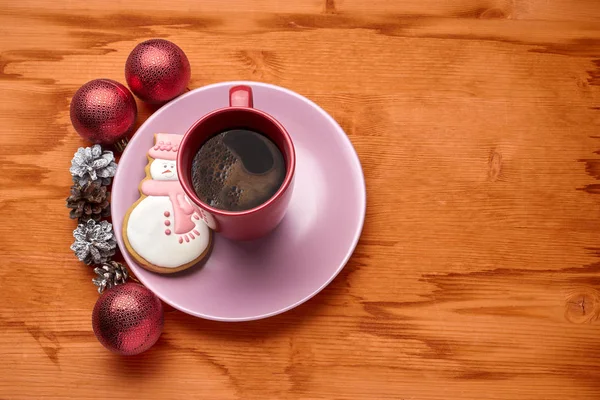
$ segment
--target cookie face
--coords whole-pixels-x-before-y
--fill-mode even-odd
[[[127,251],[145,268],[158,273],[173,273],[189,268],[207,257],[212,244],[212,232],[202,218],[204,213],[187,198],[177,177],[176,161],[181,135],[165,134],[156,134],[154,146],[148,152],[148,164],[145,170],[146,176],[140,185],[140,199],[130,207],[125,217],[123,225],[123,235]]]
[[[167,160],[156,159],[151,162],[150,167],[150,175],[153,180],[167,181],[174,180],[178,180],[177,170],[176,168],[175,161]]]

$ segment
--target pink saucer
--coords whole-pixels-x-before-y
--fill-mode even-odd
[[[201,318],[224,321],[244,321],[264,318],[284,312],[301,304],[319,292],[336,277],[350,257],[359,239],[365,217],[366,195],[364,178],[360,162],[350,141],[342,129],[325,111],[309,100],[289,90],[274,85],[252,82],[225,82],[199,88],[183,95],[158,110],[142,125],[127,146],[121,158],[112,189],[112,218],[118,242],[126,261],[140,281],[164,301],[175,308]],[[280,121],[287,129],[295,144],[297,159],[295,188],[289,209],[282,223],[271,235],[253,242],[232,242],[216,235],[211,256],[202,267],[193,267],[183,272],[172,275],[161,275],[150,272],[139,266],[125,249],[121,232],[123,218],[128,208],[139,198],[138,185],[143,178],[147,151],[153,143],[153,134],[161,132],[182,134],[202,115],[212,110],[228,105],[228,89],[235,85],[249,85],[253,89],[255,107],[264,110]]]

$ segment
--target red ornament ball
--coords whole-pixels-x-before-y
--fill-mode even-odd
[[[125,71],[125,76],[127,83],[135,95],[145,102],[158,104],[170,101],[184,92],[189,82],[191,74],[191,69],[189,61],[183,50],[173,43],[163,39],[152,39],[138,44],[130,54],[126,62]]]
[[[90,142],[108,145],[113,144],[125,138],[134,126],[137,115],[137,106],[131,93],[124,85],[109,79],[96,79],[85,84],[77,90],[70,104],[70,116],[72,124],[79,135]]]
[[[164,316],[162,302],[152,292],[140,284],[132,283],[125,284],[116,286],[104,292],[97,301],[93,311],[92,320],[93,329],[97,338],[103,346],[112,351],[124,355],[134,355],[144,352],[154,345],[162,333],[164,322]]]

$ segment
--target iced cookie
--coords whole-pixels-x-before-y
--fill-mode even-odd
[[[148,152],[148,164],[145,169],[146,176],[139,186],[140,199],[131,206],[125,216],[123,224],[123,238],[128,251],[142,266],[149,270],[160,273],[174,273],[191,267],[207,256],[212,242],[212,232],[201,218],[202,212],[188,200],[178,179],[176,167],[177,154],[182,137],[181,135],[159,133],[155,135],[155,144]]]

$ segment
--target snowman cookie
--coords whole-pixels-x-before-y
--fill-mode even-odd
[[[177,176],[176,164],[177,154],[182,137],[181,135],[160,133],[155,135],[155,144],[148,152],[148,164],[145,169],[146,176],[139,186],[140,198],[130,208],[125,216],[123,224],[123,238],[128,251],[142,266],[149,270],[160,273],[174,273],[191,267],[207,256],[212,243],[212,232],[203,220],[201,210],[191,203],[185,194]]]

